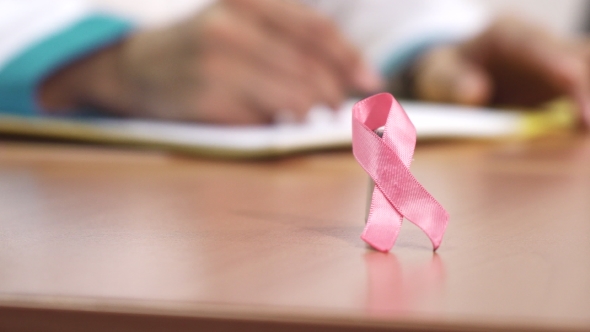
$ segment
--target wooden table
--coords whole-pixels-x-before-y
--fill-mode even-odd
[[[3,141],[0,146],[0,330],[5,331],[248,331],[286,331],[471,330],[590,331],[590,137],[572,136],[531,142],[477,143],[432,143],[419,145],[412,170],[421,182],[447,209],[452,217],[441,249],[434,255],[427,237],[406,221],[396,245],[389,255],[368,250],[359,238],[363,227],[368,179],[349,152],[308,155],[272,161],[236,162],[195,159],[152,152],[67,145]]]

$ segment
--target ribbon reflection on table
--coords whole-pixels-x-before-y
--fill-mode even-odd
[[[423,308],[441,301],[441,295],[445,287],[446,279],[446,271],[442,260],[437,253],[430,253],[430,256],[418,253],[412,255],[410,260],[407,255],[397,256],[393,253],[384,253],[372,251],[365,253],[363,257],[367,270],[368,284],[366,310],[372,317],[392,317],[399,314],[415,312],[419,308]]]
[[[370,97],[359,102],[353,107],[353,153],[358,161],[375,183],[369,214],[362,239],[377,250],[386,252],[392,248],[398,235],[404,216],[423,230],[432,242],[435,250],[439,247],[448,222],[448,214],[440,204],[422,187],[409,170],[413,155],[416,141],[416,130],[405,112],[392,95],[385,93]],[[383,137],[379,137],[374,131],[385,125]]]

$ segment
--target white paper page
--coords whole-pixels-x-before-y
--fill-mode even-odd
[[[107,132],[127,135],[138,139],[155,140],[175,144],[202,145],[214,147],[249,150],[268,149],[292,149],[343,145],[351,143],[351,122],[353,101],[348,101],[337,113],[321,106],[311,110],[306,123],[282,123],[270,126],[256,126],[242,127],[138,120],[93,120],[90,124]],[[410,102],[403,102],[402,104],[416,128],[419,139],[430,138],[460,137],[469,138],[490,138],[515,134],[518,132],[522,115],[518,113],[500,112],[488,109]]]
[[[0,132],[17,133],[41,137],[52,137],[101,143],[153,145],[198,154],[258,156],[287,154],[292,152],[349,146],[351,142],[351,124],[352,110],[355,100],[348,100],[338,112],[321,107],[312,109],[305,123],[283,123],[267,126],[228,126],[131,119],[91,119],[77,120],[64,118],[0,116]],[[401,102],[416,128],[418,139],[459,138],[493,139],[509,136],[518,136],[524,129],[524,120],[528,115],[522,112],[509,112],[490,109],[414,102]]]

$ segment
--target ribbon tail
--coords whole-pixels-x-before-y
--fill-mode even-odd
[[[421,229],[428,237],[432,243],[434,252],[440,247],[448,222],[448,215],[445,210],[441,207],[437,201],[434,201],[434,207],[432,208],[436,212],[432,212],[432,216],[413,220],[405,216],[409,221],[413,223]]]
[[[394,245],[400,231],[403,217],[400,213],[393,208],[387,199],[376,186],[373,192],[372,201],[367,223],[361,237],[365,242],[375,249],[382,252],[387,252],[391,250]]]

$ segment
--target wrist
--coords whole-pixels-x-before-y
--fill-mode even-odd
[[[42,83],[39,93],[40,103],[44,110],[50,114],[59,114],[68,113],[86,107],[96,107],[115,114],[128,114],[133,107],[129,96],[126,92],[127,88],[120,70],[120,59],[123,42],[110,46],[79,60],[60,70],[51,76]]]

